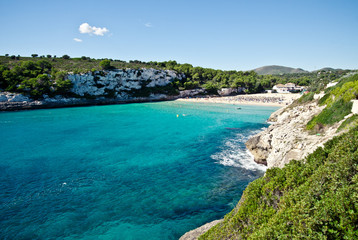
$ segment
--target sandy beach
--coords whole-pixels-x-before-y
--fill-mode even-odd
[[[301,95],[298,93],[294,94],[290,93],[285,94],[279,93],[263,93],[259,94],[252,94],[232,96],[220,97],[206,97],[186,98],[182,98],[175,100],[178,101],[194,102],[211,103],[216,103],[237,104],[254,105],[273,106],[277,106],[282,107],[291,104],[294,100],[299,98]]]

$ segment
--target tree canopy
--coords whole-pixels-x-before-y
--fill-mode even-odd
[[[101,68],[105,70],[109,70],[111,67],[111,61],[107,59],[103,60],[99,63],[99,64]]]

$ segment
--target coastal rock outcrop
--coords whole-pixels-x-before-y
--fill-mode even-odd
[[[129,98],[128,93],[134,90],[140,89],[144,87],[151,88],[161,86],[165,86],[177,79],[181,79],[185,76],[178,74],[174,71],[170,70],[142,69],[115,69],[117,70],[88,72],[83,74],[69,74],[67,77],[73,84],[72,92],[80,96],[103,96],[112,95],[124,99]]]
[[[27,102],[31,101],[30,98],[25,96],[21,94],[15,93],[6,92],[2,92],[1,94],[0,92],[0,102]]]
[[[311,120],[313,116],[319,114],[325,106],[319,106],[314,102],[308,104],[283,108],[273,113],[267,121],[272,123],[267,129],[255,135],[247,141],[246,146],[253,155],[256,162],[267,165],[268,168],[277,167],[281,168],[291,160],[294,159],[298,160],[302,159],[330,139],[339,134],[336,131],[340,124],[340,122],[326,128],[321,133],[313,134],[305,130],[306,124]]]
[[[181,91],[180,92],[179,96],[183,98],[188,97],[194,97],[201,94],[205,94],[205,90],[203,89],[193,89],[189,90],[185,90]]]
[[[200,227],[190,231],[184,234],[179,240],[197,240],[199,237],[200,236],[209,230],[210,228],[223,221],[223,219],[219,220],[216,220],[208,223]]]

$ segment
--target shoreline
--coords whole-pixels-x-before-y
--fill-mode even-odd
[[[214,97],[209,97],[179,98],[174,101],[192,102],[209,103],[217,103],[245,105],[268,106],[284,107],[290,104],[301,96],[300,94],[296,94],[288,93],[290,94],[268,93],[263,93],[259,94],[255,94],[239,95],[234,96]]]
[[[29,110],[41,109],[64,108],[79,107],[100,106],[121,104],[142,103],[150,102],[171,101],[177,99],[176,97],[168,96],[164,98],[137,98],[125,100],[107,99],[76,99],[68,101],[49,102],[45,101],[18,102],[8,102],[0,103],[0,112],[14,111]]]
[[[88,106],[109,105],[120,104],[141,103],[148,102],[171,101],[195,102],[206,103],[216,103],[245,105],[266,106],[284,107],[292,103],[293,101],[301,96],[300,94],[294,94],[262,93],[260,94],[251,94],[231,96],[222,96],[224,97],[217,96],[213,97],[209,96],[205,96],[189,98],[181,98],[177,96],[168,96],[156,98],[150,97],[135,98],[126,100],[112,99],[82,99],[76,98],[68,99],[64,98],[57,101],[34,101],[12,102],[0,102],[0,112],[25,110],[58,108],[75,107]]]

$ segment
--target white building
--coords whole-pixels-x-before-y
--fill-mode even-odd
[[[280,84],[275,85],[272,89],[272,90],[276,90],[278,94],[279,93],[288,93],[288,89],[284,86],[286,85]]]

